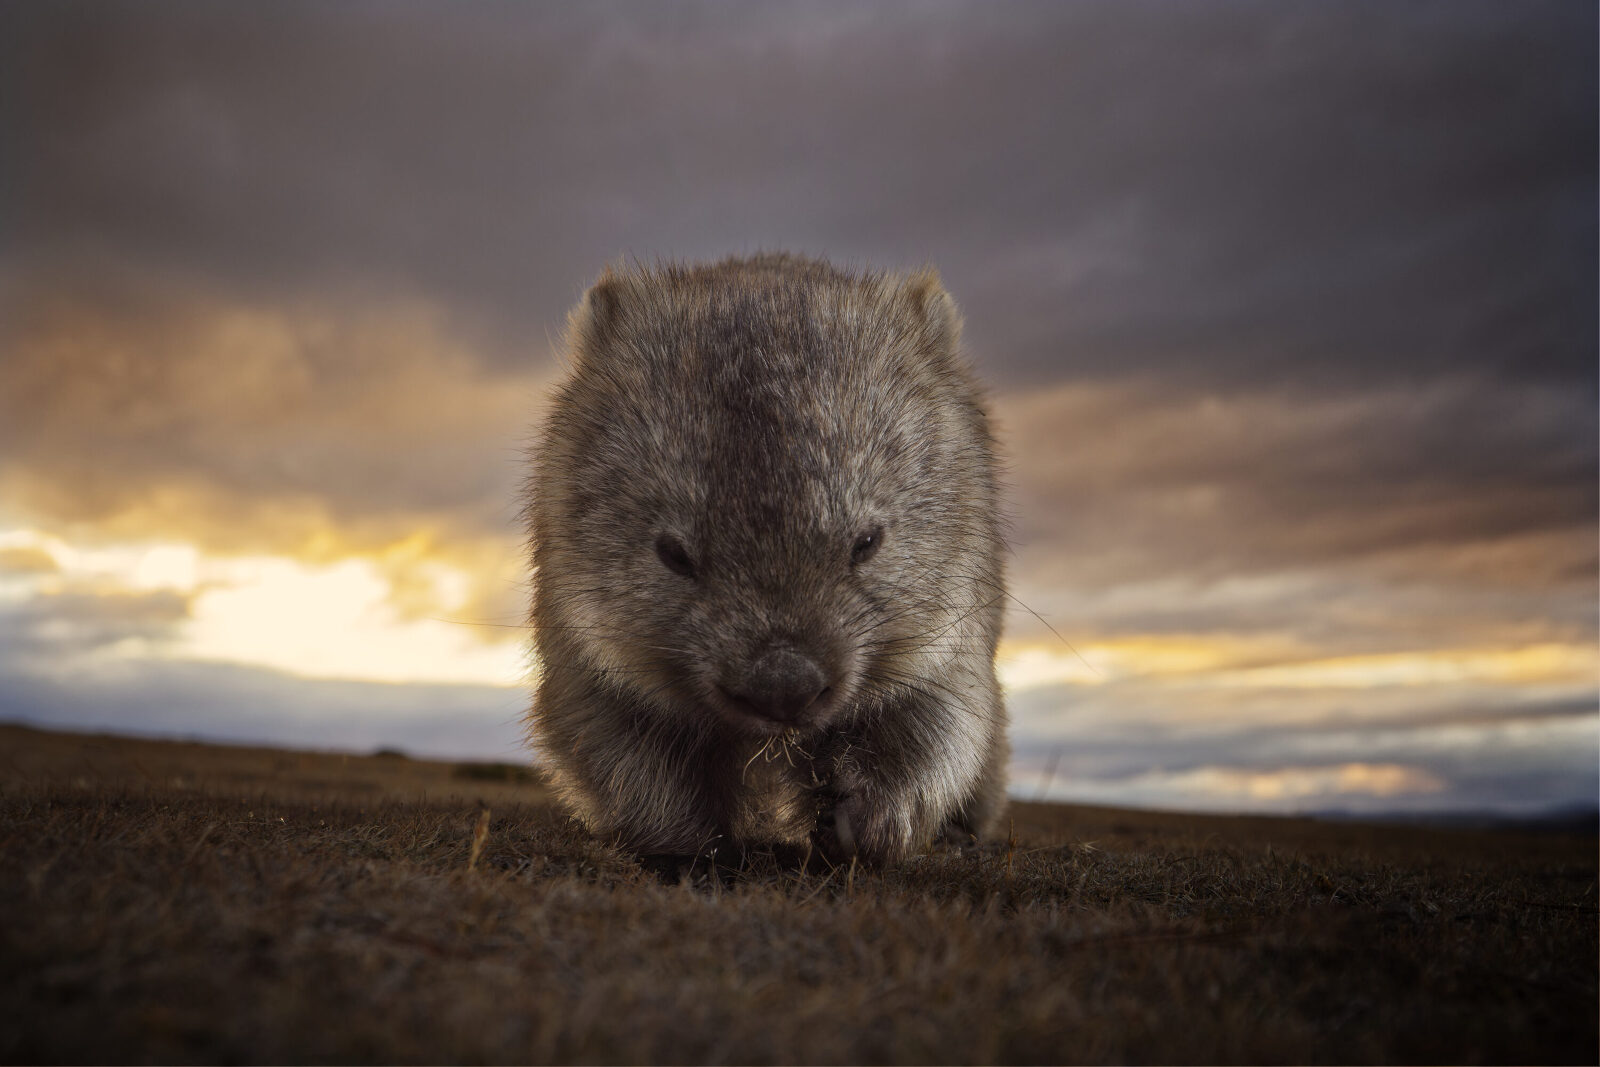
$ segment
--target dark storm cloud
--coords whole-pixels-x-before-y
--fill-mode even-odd
[[[784,244],[887,264],[934,259],[965,307],[975,354],[1001,387],[1089,378],[1160,382],[1163,392],[1107,396],[1091,427],[1028,425],[1024,537],[1065,532],[1171,527],[1202,497],[1220,501],[1268,555],[1299,548],[1323,556],[1383,543],[1549,527],[1595,511],[1595,11],[1585,4],[1148,5],[1100,4],[708,6],[12,5],[6,8],[8,185],[4,270],[14,299],[30,309],[63,291],[105,324],[143,339],[135,358],[235,371],[192,353],[209,305],[304,317],[307,308],[425,300],[469,359],[520,372],[543,363],[566,308],[604,259],[626,252],[695,256]],[[411,430],[391,411],[360,442],[285,406],[278,433],[235,427],[227,397],[206,416],[220,432],[165,435],[152,464],[194,463],[251,494],[306,490],[359,513],[363,495],[400,492],[416,507],[486,506],[512,479],[467,455],[482,439],[395,450],[382,429]],[[396,395],[382,365],[334,342],[300,345],[314,414],[349,407],[351,392]],[[115,418],[69,448],[76,429],[22,439],[25,427],[75,409],[47,394],[7,433],[6,450],[70,458],[111,437],[125,466],[146,456]],[[1226,395],[1244,389],[1279,396],[1274,425],[1228,427],[1205,408],[1221,392],[1224,420],[1264,410]],[[149,399],[192,421],[196,390],[156,373]],[[1203,524],[1182,562],[1242,543]],[[1054,452],[1085,475],[1044,482],[1039,452]],[[1337,383],[1351,410],[1335,427],[1317,400]],[[1173,428],[1172,444],[1138,431],[1154,419]]]
[[[348,282],[424,290],[476,308],[513,332],[549,330],[600,262],[622,252],[695,256],[780,244],[887,263],[936,260],[968,310],[975,347],[1002,381],[1139,374],[1300,382],[1409,379],[1445,372],[1545,378],[1592,390],[1595,317],[1595,10],[1586,4],[1148,5],[1122,3],[859,6],[191,6],[9,8],[12,174],[22,195],[9,220],[16,263],[174,270],[216,283],[294,290]]]
[[[1408,551],[1419,573],[1535,585],[1592,584],[1594,569],[1593,523],[1596,507],[1593,396],[1548,382],[1494,387],[1448,378],[1432,384],[1355,392],[1270,389],[1194,392],[1166,387],[1071,387],[1002,399],[999,410],[1012,440],[1050,443],[1018,454],[1012,476],[1028,508],[1014,528],[1017,548],[1041,567],[1062,567],[1065,585],[1090,588],[1181,573],[1204,579],[1245,569],[1266,570],[1337,563]],[[1467,548],[1519,541],[1523,547],[1485,559],[1473,575]]]

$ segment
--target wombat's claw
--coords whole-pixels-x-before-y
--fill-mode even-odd
[[[875,812],[866,800],[854,793],[835,797],[820,815],[815,839],[819,849],[829,862],[838,864],[855,858],[871,865],[891,862],[899,857],[887,833],[888,827],[879,812]]]

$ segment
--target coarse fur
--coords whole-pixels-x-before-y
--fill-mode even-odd
[[[646,853],[695,854],[729,847],[774,846],[892,863],[943,835],[971,841],[994,830],[1005,802],[1006,716],[993,665],[1005,601],[995,449],[981,393],[959,350],[960,316],[935,274],[850,273],[814,259],[770,254],[709,264],[609,268],[568,317],[570,375],[555,393],[534,457],[527,512],[534,571],[532,626],[539,673],[529,732],[560,796],[591,830]]]

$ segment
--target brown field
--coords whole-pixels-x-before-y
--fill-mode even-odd
[[[13,1062],[1597,1062],[1597,846],[1594,835],[1452,831],[1017,804],[1013,845],[927,855],[889,872],[792,873],[758,857],[742,870],[664,875],[577,831],[516,768],[79,736],[0,726],[0,948],[0,1057]],[[474,864],[481,804],[491,811]]]

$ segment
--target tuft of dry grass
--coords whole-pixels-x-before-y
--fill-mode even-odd
[[[475,869],[482,854],[488,835],[491,813],[489,808],[480,802],[478,816],[473,829],[469,857],[467,866],[469,871]]]
[[[987,848],[930,852],[894,869],[794,870],[765,855],[663,870],[586,836],[554,808],[537,782],[457,777],[451,764],[85,737],[0,728],[0,1013],[0,1057],[12,1062],[1399,1062],[1592,1062],[1597,1050],[1596,839],[1592,836],[1440,831],[1263,818],[1216,818],[1018,803],[1009,841]]]

